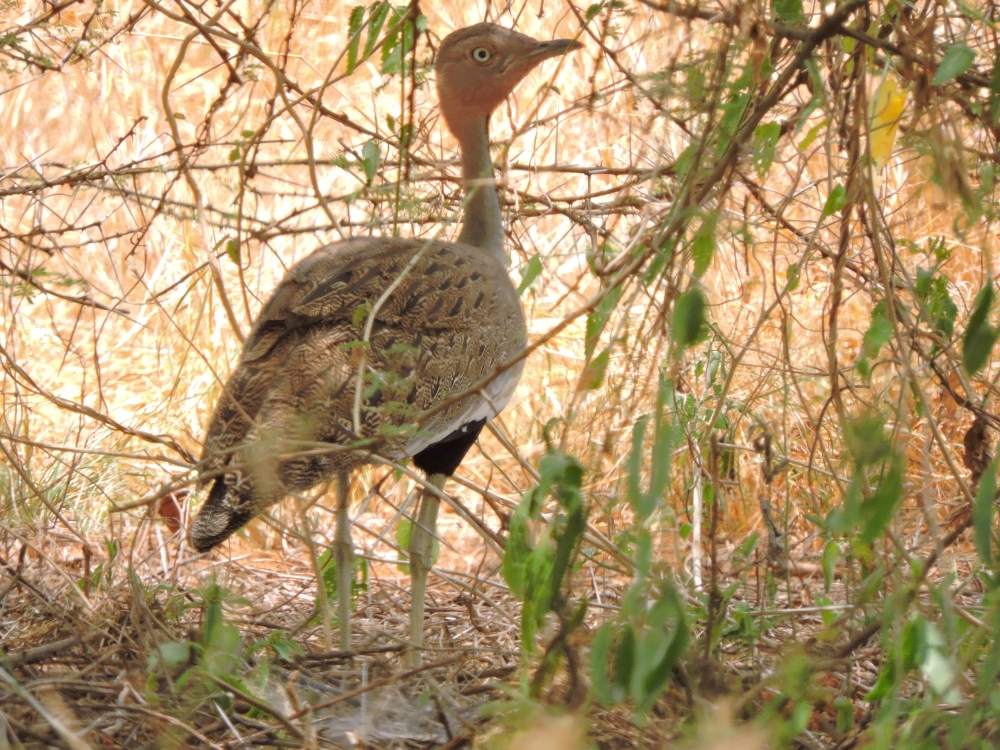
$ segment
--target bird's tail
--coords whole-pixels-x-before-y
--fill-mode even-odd
[[[240,492],[240,482],[232,476],[224,475],[216,478],[205,502],[191,527],[190,540],[195,549],[201,552],[207,551],[223,541],[253,518],[253,503],[251,498],[242,496],[249,493]]]

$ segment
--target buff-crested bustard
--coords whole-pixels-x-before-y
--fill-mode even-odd
[[[462,231],[456,243],[395,238],[358,238],[323,246],[291,268],[260,312],[212,416],[204,444],[200,475],[212,488],[191,529],[191,542],[200,552],[214,547],[268,506],[293,493],[337,477],[338,503],[336,540],[341,648],[349,649],[350,588],[353,557],[348,511],[347,472],[379,454],[395,461],[410,459],[439,491],[488,422],[509,402],[522,371],[523,361],[503,371],[478,390],[468,391],[519,356],[526,344],[526,324],[518,294],[507,273],[501,210],[489,148],[489,116],[531,69],[543,61],[582,46],[573,40],[540,41],[497,25],[482,23],[452,32],[441,43],[435,66],[441,113],[460,145],[465,196]],[[440,499],[425,491],[411,532],[408,552],[412,578],[410,639],[419,663],[426,585]],[[421,421],[421,413],[437,409]]]

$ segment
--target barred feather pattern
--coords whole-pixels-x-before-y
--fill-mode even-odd
[[[463,244],[400,239],[359,238],[322,247],[291,268],[259,314],[211,418],[203,452],[202,484],[214,482],[209,496],[192,527],[191,540],[200,551],[216,545],[266,507],[294,491],[303,490],[368,461],[371,451],[395,460],[411,456],[471,420],[493,417],[509,402],[524,365],[520,362],[498,376],[480,391],[455,400],[415,428],[418,416],[475,385],[523,351],[528,336],[520,300],[501,262],[479,249]],[[360,435],[355,432],[353,414],[362,346],[366,363],[360,414]],[[369,312],[378,305],[367,345],[361,344]]]

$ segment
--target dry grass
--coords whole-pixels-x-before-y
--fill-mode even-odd
[[[878,613],[858,598],[863,572],[885,565],[879,597],[905,590],[905,561],[931,555],[952,577],[950,607],[973,626],[983,611],[978,562],[970,544],[941,544],[971,498],[961,439],[994,386],[995,363],[974,381],[959,366],[961,349],[952,341],[932,367],[916,318],[881,351],[868,381],[852,369],[885,284],[872,244],[877,236],[906,304],[913,305],[912,282],[929,257],[908,251],[939,239],[952,254],[943,267],[960,326],[991,267],[993,217],[985,208],[969,225],[962,199],[983,184],[974,156],[992,150],[992,134],[963,120],[959,96],[909,105],[890,166],[874,182],[853,172],[850,137],[868,126],[847,91],[873,96],[879,79],[853,80],[843,48],[822,47],[823,72],[841,84],[799,124],[811,95],[805,84],[789,89],[764,122],[792,122],[763,171],[755,171],[753,138],[717,184],[705,184],[711,166],[685,173],[682,155],[699,145],[719,60],[752,72],[762,54],[751,32],[766,10],[750,6],[736,25],[679,18],[637,2],[586,19],[568,3],[438,4],[422,8],[430,28],[417,47],[417,76],[381,75],[379,53],[346,75],[348,4],[232,2],[214,38],[226,59],[178,13],[215,14],[217,7],[112,1],[98,5],[0,4],[0,25],[21,32],[23,47],[2,46],[5,74],[0,80],[0,311],[3,419],[0,429],[0,642],[36,703],[3,698],[4,715],[26,746],[86,741],[107,746],[241,746],[240,737],[324,747],[353,742],[342,722],[369,721],[368,744],[419,742],[457,747],[474,732],[475,707],[519,665],[518,606],[501,579],[499,558],[460,515],[446,510],[439,524],[442,552],[430,594],[429,657],[444,666],[360,693],[349,711],[312,717],[304,706],[395,674],[408,604],[393,528],[419,492],[415,482],[382,466],[358,471],[354,482],[355,546],[367,562],[368,585],[358,599],[353,662],[338,658],[315,618],[316,580],[303,539],[330,548],[334,519],[323,490],[283,503],[212,557],[194,555],[162,504],[170,490],[189,487],[205,423],[255,314],[288,267],[323,243],[358,235],[455,236],[460,212],[456,146],[438,121],[429,60],[447,31],[487,18],[538,37],[580,36],[587,49],[532,73],[492,121],[495,156],[504,178],[512,277],[517,282],[535,257],[543,269],[523,298],[536,348],[512,403],[468,458],[448,490],[493,532],[536,480],[537,459],[552,446],[581,458],[594,531],[628,553],[634,519],[625,488],[633,425],[654,407],[661,373],[676,385],[679,439],[665,501],[647,525],[656,539],[656,566],[698,607],[714,570],[761,626],[760,636],[728,645],[721,676],[693,671],[640,729],[625,709],[591,708],[591,736],[603,747],[650,746],[679,735],[694,693],[744,693],[740,710],[763,702],[791,644],[830,632],[822,616],[834,610],[844,639],[863,630]],[[851,417],[873,410],[887,412],[894,443],[905,457],[904,503],[874,561],[851,560],[846,541],[833,588],[823,591],[818,521],[843,503],[853,467],[841,433]],[[243,696],[233,698],[248,725],[232,727],[224,706],[203,705],[172,683],[183,664],[157,669],[157,644],[198,640],[212,580],[232,595],[223,608],[247,646],[273,638],[249,663],[243,680],[284,716],[253,714]],[[690,242],[708,211],[719,209],[712,264],[700,281],[711,307],[708,340],[679,357],[671,338],[673,303],[694,281]],[[881,644],[865,642],[824,673],[826,693],[849,695],[861,724],[872,715],[865,697],[883,662]],[[628,581],[608,551],[592,544],[578,578],[594,626],[614,612]],[[595,389],[585,350],[587,315],[613,285],[623,290],[593,351],[611,350],[606,375]],[[711,433],[735,455],[734,473],[717,476],[722,513],[700,517],[694,489],[712,478]],[[813,700],[809,747],[840,743],[831,697]],[[857,213],[822,215],[829,192],[854,178],[873,188],[872,198],[850,196]],[[370,186],[359,163],[366,141],[378,143],[381,165]],[[678,249],[658,273],[647,274],[658,243],[673,237]],[[742,562],[736,550],[752,533],[780,533]],[[914,608],[932,613],[939,590],[917,589]],[[275,659],[275,636],[299,647],[287,663]],[[759,440],[767,434],[779,469],[771,476]],[[400,122],[415,134],[410,152],[400,158]],[[32,660],[30,648],[57,642],[64,648]],[[301,712],[295,735],[281,720]],[[963,409],[945,387],[970,400]],[[785,288],[794,267],[801,282]]]

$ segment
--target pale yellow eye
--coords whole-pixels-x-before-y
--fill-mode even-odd
[[[483,63],[488,61],[491,57],[491,53],[489,49],[485,47],[478,47],[473,49],[471,54],[473,59],[477,62]]]

